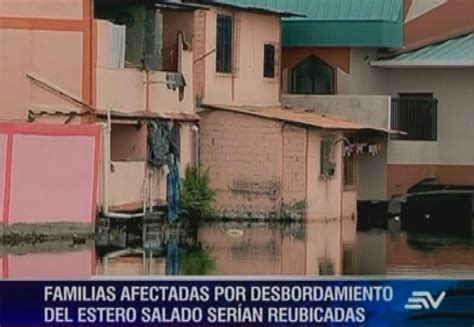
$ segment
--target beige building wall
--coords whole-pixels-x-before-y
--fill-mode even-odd
[[[194,47],[198,48],[205,58],[199,58],[203,63],[197,62],[205,72],[204,77],[203,94],[202,94],[204,102],[210,104],[231,104],[240,105],[271,106],[279,104],[279,95],[280,81],[278,69],[275,78],[263,78],[264,45],[268,43],[276,46],[276,59],[278,64],[280,53],[280,16],[257,14],[250,12],[226,9],[222,7],[211,7],[202,18],[202,12],[197,13],[198,17],[196,24],[197,28],[206,28],[203,36],[199,30],[195,32]],[[216,73],[216,38],[217,14],[233,15],[233,52],[234,72],[230,74]],[[202,41],[206,45],[202,50]],[[198,71],[199,76],[204,76]]]

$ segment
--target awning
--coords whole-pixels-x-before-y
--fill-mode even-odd
[[[371,130],[394,134],[403,134],[403,132],[378,127],[366,124],[359,123],[340,117],[318,113],[311,110],[307,110],[299,108],[279,107],[260,107],[234,106],[203,104],[200,107],[215,110],[221,110],[244,114],[291,123],[299,124],[307,126],[325,129],[342,130]]]

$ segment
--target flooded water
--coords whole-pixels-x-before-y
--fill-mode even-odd
[[[97,239],[95,243],[74,245],[69,242],[46,243],[33,246],[20,245],[3,248],[0,260],[3,278],[85,278],[102,275],[113,276],[212,275],[345,275],[442,276],[474,277],[474,240],[463,238],[444,238],[433,235],[411,235],[403,232],[395,233],[380,231],[356,232],[355,222],[348,220],[342,225],[335,221],[322,221],[303,224],[299,223],[289,224],[224,222],[204,225],[195,230],[179,231],[170,229],[165,226],[155,226],[154,232],[135,235],[121,231],[109,231]]]

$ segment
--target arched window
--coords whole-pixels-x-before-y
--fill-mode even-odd
[[[334,94],[334,69],[329,65],[318,57],[311,55],[303,61],[296,65],[292,70],[292,93],[301,94]]]

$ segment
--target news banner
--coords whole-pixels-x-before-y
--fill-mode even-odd
[[[161,325],[165,326],[202,325],[283,326],[287,325],[340,326],[474,326],[474,280],[438,279],[325,279],[297,278],[173,278],[150,280],[104,280],[100,279],[69,281],[40,281],[8,280],[0,281],[0,326],[75,325],[93,326],[122,325]]]

